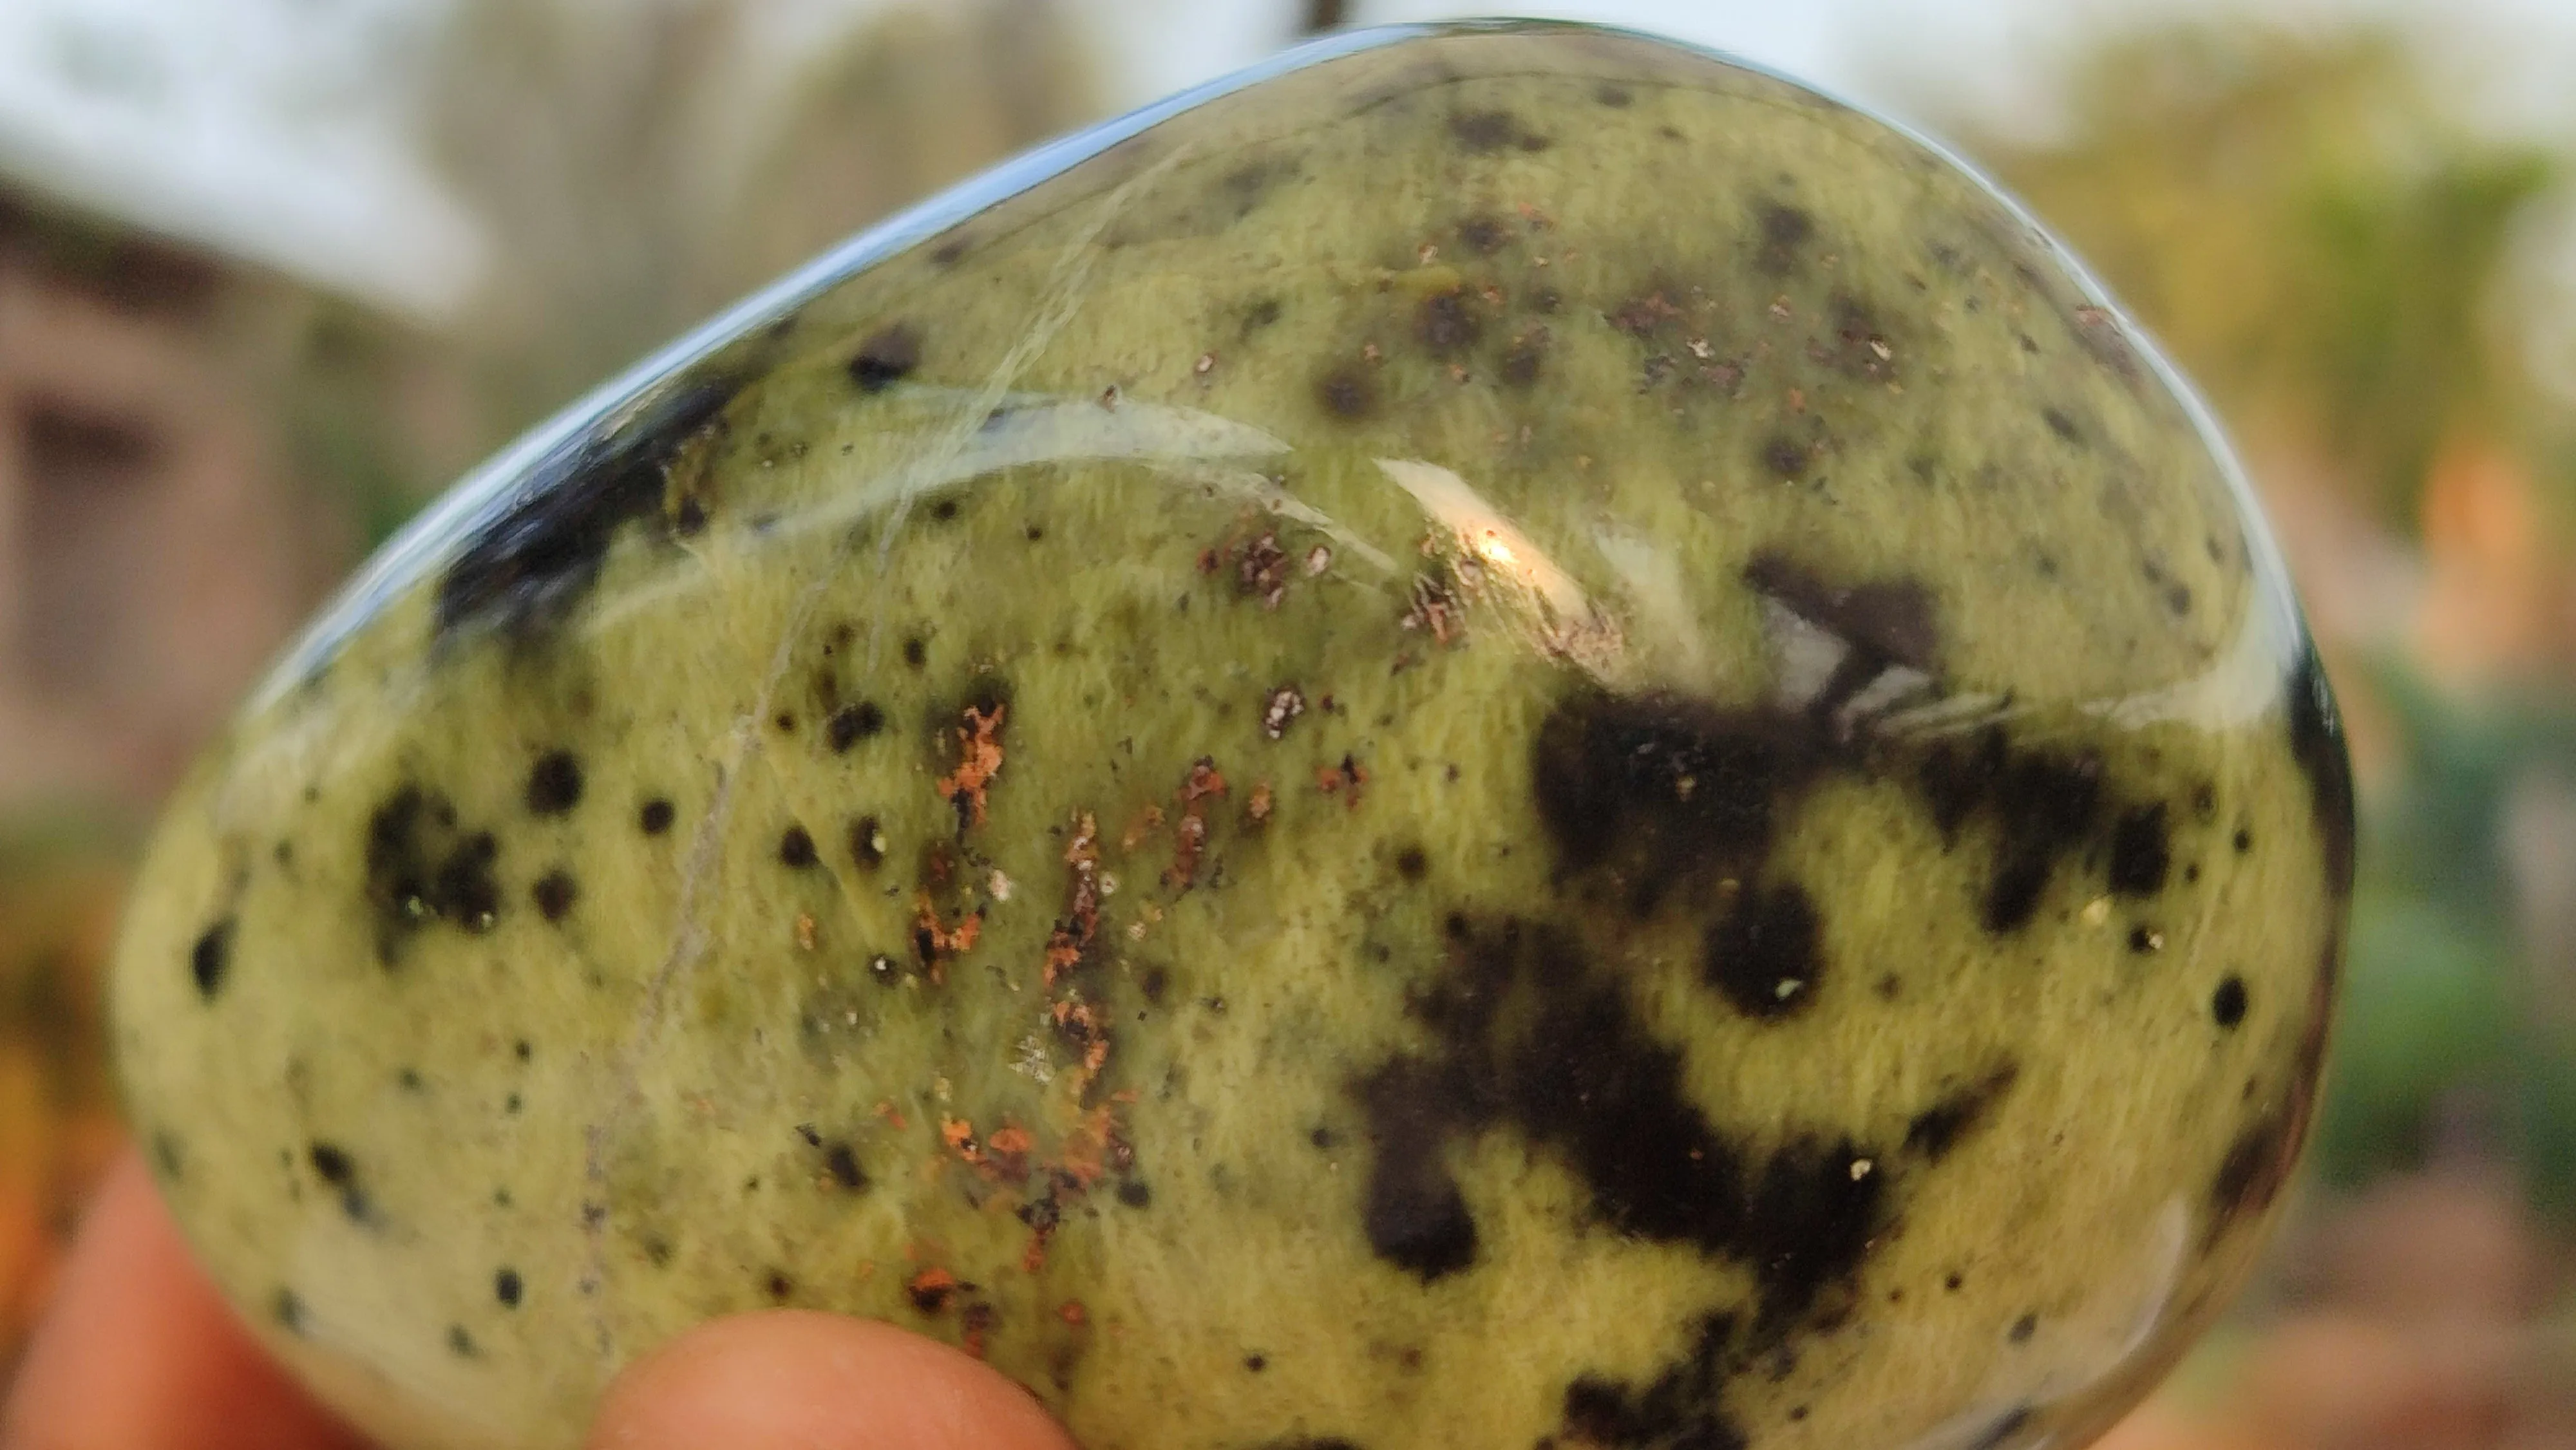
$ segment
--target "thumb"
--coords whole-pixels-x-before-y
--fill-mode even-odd
[[[954,1349],[882,1323],[808,1311],[778,1310],[736,1316],[700,1325],[631,1366],[612,1384],[590,1436],[591,1450],[699,1450],[712,1444],[766,1450],[1075,1450],[1069,1438],[1026,1392],[993,1369]]]

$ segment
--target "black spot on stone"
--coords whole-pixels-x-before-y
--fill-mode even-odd
[[[901,647],[902,657],[907,665],[916,669],[922,668],[926,663],[927,653],[926,641],[915,635],[904,640]]]
[[[227,915],[213,924],[198,937],[190,952],[190,973],[202,998],[211,1003],[220,991],[230,968],[232,944],[237,920]]]
[[[2172,583],[2167,587],[2165,595],[2167,606],[2177,617],[2187,616],[2190,612],[2193,601],[2192,591],[2186,586],[2180,583]]]
[[[781,1304],[787,1301],[794,1293],[794,1285],[789,1276],[777,1270],[771,1270],[763,1277],[762,1290],[772,1303]]]
[[[880,329],[865,340],[848,364],[849,374],[861,393],[879,394],[918,368],[921,355],[921,339],[918,330],[906,323],[896,323]]]
[[[656,798],[643,803],[638,814],[638,826],[645,835],[660,835],[670,829],[675,817],[675,809],[670,801]]]
[[[307,1311],[299,1295],[289,1288],[280,1288],[275,1294],[272,1304],[272,1317],[283,1330],[300,1337],[305,1334],[307,1327]]]
[[[2028,1342],[2036,1332],[2037,1318],[2035,1314],[2025,1313],[2017,1319],[2008,1331],[2008,1340],[2016,1345]]]
[[[704,502],[693,493],[679,499],[673,520],[673,528],[676,534],[683,537],[695,536],[703,532],[707,525],[709,516]]]
[[[1408,846],[1398,853],[1395,864],[1398,875],[1407,882],[1419,882],[1426,876],[1428,869],[1427,856],[1419,846]]]
[[[885,853],[882,843],[882,831],[878,818],[872,815],[853,820],[848,830],[848,844],[853,861],[864,870],[873,871],[883,862]]]
[[[553,750],[539,757],[532,767],[525,788],[525,802],[531,813],[542,817],[568,813],[580,800],[584,789],[584,775],[578,757],[566,750]]]
[[[1542,374],[1546,349],[1551,339],[1547,328],[1537,327],[1515,338],[1501,360],[1498,375],[1506,385],[1518,388],[1533,386]]]
[[[1120,1203],[1131,1208],[1144,1208],[1150,1204],[1152,1196],[1149,1186],[1140,1179],[1131,1178],[1121,1181],[1115,1193]]]
[[[594,583],[618,527],[659,513],[668,469],[691,440],[716,421],[743,384],[738,378],[715,378],[677,385],[636,407],[621,424],[594,428],[566,440],[534,464],[511,503],[469,537],[440,578],[434,614],[436,634],[441,640],[470,625],[488,625],[525,643],[535,643],[561,625]]]
[[[1568,1385],[1560,1405],[1564,1435],[1581,1443],[1626,1450],[1745,1450],[1747,1438],[1722,1407],[1727,1348],[1736,1331],[1732,1315],[1716,1314],[1701,1320],[1688,1353],[1641,1388],[1594,1375],[1582,1375]]]
[[[1596,88],[1592,96],[1597,104],[1614,109],[1624,109],[1632,105],[1632,95],[1626,88],[1611,84],[1605,84]]]
[[[2349,897],[2353,882],[2355,850],[2354,797],[2349,760],[2337,709],[2321,663],[2312,647],[2304,652],[2286,687],[2289,741],[2292,754],[2310,784],[2313,813],[2324,859],[2327,888],[2337,901]]]
[[[1950,1292],[1957,1292],[1963,1287],[1964,1279],[1961,1274],[1954,1272],[1944,1275],[1944,1289]]]
[[[2043,408],[2043,418],[2050,430],[2062,440],[2071,444],[2081,444],[2082,436],[2077,424],[2064,412],[2054,407]]]
[[[523,1288],[521,1277],[515,1269],[503,1266],[495,1275],[495,1297],[502,1306],[514,1309],[520,1306]]]
[[[1524,137],[1518,122],[1510,112],[1497,109],[1463,112],[1452,116],[1448,124],[1451,135],[1463,149],[1473,154],[1489,154],[1520,143]]]
[[[932,504],[929,510],[929,514],[932,520],[938,522],[951,522],[959,515],[960,504],[954,498],[944,498]]]
[[[309,1144],[307,1158],[315,1174],[323,1183],[337,1191],[344,1214],[353,1222],[364,1223],[372,1218],[372,1204],[359,1180],[354,1162],[346,1151],[334,1143],[318,1140]]]
[[[2240,828],[2233,834],[2232,843],[2233,849],[2239,854],[2249,853],[2252,843],[2252,839],[2250,831]]]
[[[1416,338],[1432,355],[1446,357],[1458,353],[1474,345],[1481,337],[1482,323],[1470,306],[1463,292],[1449,291],[1426,297],[1417,307],[1414,328]]]
[[[1363,420],[1373,415],[1378,407],[1375,381],[1369,374],[1354,368],[1339,368],[1326,373],[1316,383],[1316,397],[1323,409],[1332,416],[1349,421]]]
[[[882,710],[872,702],[862,701],[841,708],[832,714],[827,722],[826,735],[829,746],[836,753],[846,752],[860,741],[872,738],[883,730],[885,722]]]
[[[2140,925],[2132,928],[2127,940],[2129,951],[2138,954],[2148,954],[2161,949],[2162,935],[2147,925]]]
[[[1157,966],[1148,969],[1142,980],[1141,989],[1148,1004],[1159,1006],[1164,1002],[1168,990],[1169,978],[1167,969]]]
[[[470,1335],[461,1325],[451,1325],[447,1332],[446,1343],[451,1353],[461,1358],[473,1358],[476,1353],[476,1347]]]
[[[548,872],[535,883],[531,891],[532,900],[542,917],[549,922],[560,922],[568,913],[578,897],[577,883],[567,870],[558,869]]]
[[[1794,440],[1783,435],[1775,435],[1764,444],[1761,453],[1761,463],[1773,474],[1785,480],[1794,480],[1803,476],[1808,462],[1808,451]]]
[[[2161,802],[2122,814],[2112,829],[2108,881],[2111,891],[2126,896],[2148,896],[2159,892],[2165,884],[2170,866],[2170,853],[2166,806]]]
[[[1820,923],[1813,901],[1802,888],[1793,883],[1743,891],[1730,910],[1708,927],[1703,939],[1702,976],[1743,1014],[1766,1021],[1803,1011],[1812,1000],[1823,970]]]
[[[1814,234],[1814,221],[1807,212],[1787,205],[1772,203],[1763,206],[1756,214],[1756,267],[1766,275],[1779,276],[1790,272],[1799,262],[1801,253]]]
[[[1266,1369],[1267,1365],[1266,1356],[1255,1352],[1244,1357],[1243,1366],[1248,1372],[1259,1373]]]
[[[2247,988],[2240,975],[2231,974],[2224,978],[2213,994],[2211,1007],[2213,1018],[2221,1028],[2232,1029],[2241,1024],[2249,1005]]]
[[[1966,1136],[1981,1126],[2018,1079],[2017,1065],[2007,1063],[1976,1082],[1952,1092],[1910,1120],[1903,1146],[1937,1163],[1947,1156]]]
[[[393,966],[405,939],[437,920],[475,934],[492,928],[502,899],[493,872],[499,849],[491,832],[462,830],[451,804],[444,798],[407,785],[390,795],[370,816],[363,853],[366,898],[375,917],[380,961]]]
[[[1276,323],[1282,314],[1282,305],[1277,298],[1264,298],[1255,302],[1247,310],[1242,331],[1245,335]]]
[[[184,1176],[184,1153],[181,1138],[166,1130],[160,1130],[151,1135],[153,1164],[159,1176],[166,1181],[175,1183]]]
[[[524,1063],[528,1062],[532,1059],[533,1051],[532,1044],[526,1039],[522,1038],[515,1041],[513,1048],[513,1053],[517,1061]]]
[[[800,825],[791,825],[782,834],[777,854],[780,863],[792,869],[802,870],[817,865],[818,858],[814,842],[805,828]]]
[[[839,1187],[853,1192],[865,1190],[870,1184],[870,1180],[859,1163],[852,1146],[845,1142],[835,1142],[825,1149],[824,1158],[826,1169]]]

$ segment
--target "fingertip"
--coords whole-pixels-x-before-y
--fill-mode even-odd
[[[718,1320],[694,1328],[628,1368],[610,1388],[588,1442],[593,1450],[693,1450],[716,1443],[750,1450],[792,1446],[802,1450],[1075,1450],[1068,1436],[1024,1390],[997,1371],[959,1351],[880,1322],[800,1310],[770,1310]]]
[[[233,1446],[283,1450],[354,1450],[359,1438],[330,1417],[261,1351],[202,1270],[197,1267],[139,1157],[128,1151],[108,1172],[62,1270],[50,1312],[35,1336],[0,1419],[0,1441],[15,1450],[113,1446],[121,1450],[218,1450]]]

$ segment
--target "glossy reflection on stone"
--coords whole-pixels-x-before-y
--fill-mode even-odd
[[[386,554],[290,657],[174,802],[140,883],[113,990],[123,1073],[170,1198],[216,1276],[321,1391],[393,1445],[570,1446],[618,1366],[705,1316],[784,1302],[875,1315],[970,1348],[1027,1385],[1091,1447],[1978,1447],[2083,1439],[2140,1394],[2240,1279],[2304,1137],[2331,1008],[2351,856],[2350,785],[2333,707],[2244,486],[2171,376],[2027,219],[1923,144],[1780,80],[1646,39],[1556,26],[1354,35],[1040,155],[859,241],[504,456]]]

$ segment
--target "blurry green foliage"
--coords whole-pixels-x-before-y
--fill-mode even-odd
[[[1980,157],[2078,249],[2242,431],[2289,428],[2314,440],[2365,489],[2383,521],[2410,528],[2433,454],[2456,431],[2511,435],[2531,427],[2534,402],[2515,337],[2494,327],[2490,305],[2520,219],[2566,172],[2560,154],[2482,137],[2441,109],[2401,37],[2372,31],[2317,37],[2229,25],[2161,30],[2116,39],[2077,61],[2065,89],[2074,102],[2065,138],[2039,147],[1989,142]]]

